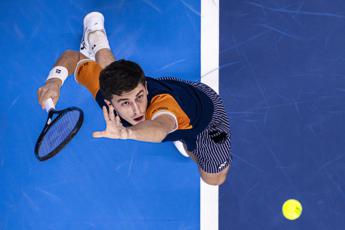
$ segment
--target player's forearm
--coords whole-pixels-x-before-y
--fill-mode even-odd
[[[66,50],[60,57],[56,62],[54,66],[50,71],[47,79],[44,86],[40,87],[37,92],[38,96],[38,100],[42,107],[43,110],[47,99],[52,98],[55,105],[59,98],[60,93],[60,89],[64,81],[67,77],[73,73],[80,58],[85,58],[85,56],[81,54],[77,51]],[[61,67],[67,68],[65,69]]]
[[[162,141],[167,135],[168,131],[163,128],[158,122],[149,120],[145,120],[145,121],[139,123],[135,125],[128,128],[128,139],[130,139],[147,142],[153,142],[158,143]]]
[[[66,50],[59,58],[56,62],[54,66],[65,66],[68,71],[68,75],[69,75],[73,74],[74,70],[75,70],[76,66],[79,61],[81,57],[79,56],[81,56],[80,52],[71,50]]]

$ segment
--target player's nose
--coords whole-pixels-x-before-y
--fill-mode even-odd
[[[140,111],[139,107],[137,103],[133,103],[132,108],[133,112],[135,115],[140,113]]]

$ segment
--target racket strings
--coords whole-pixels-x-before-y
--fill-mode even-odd
[[[68,139],[69,139],[72,133],[73,133],[80,118],[81,114],[80,112],[76,110],[67,112],[52,124],[46,134],[45,134],[40,146],[38,153],[40,157],[42,157],[51,153],[52,152]]]

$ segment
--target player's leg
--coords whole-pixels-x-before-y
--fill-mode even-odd
[[[98,12],[91,12],[84,17],[83,24],[83,35],[80,50],[83,53],[90,59],[94,60],[103,68],[116,60],[111,50],[104,26],[104,18],[102,14]]]
[[[224,183],[226,181],[227,175],[229,171],[230,166],[227,166],[226,168],[221,171],[217,173],[208,173],[204,171],[200,166],[199,169],[199,170],[201,177],[205,183],[212,185],[220,185]]]
[[[104,18],[102,14],[98,12],[91,12],[84,17],[83,24],[83,35],[80,47],[80,52],[84,55],[85,59],[80,61],[77,66],[75,72],[75,80],[82,85],[88,89],[88,90],[98,102],[99,100],[96,99],[99,89],[99,75],[102,69],[111,63],[115,60],[114,56],[111,51],[104,27]],[[104,103],[102,100],[102,105]]]
[[[187,149],[184,143],[183,145],[186,152],[191,158],[198,166],[198,167],[200,174],[201,177],[204,182],[210,185],[220,185],[224,183],[227,177],[227,175],[229,171],[230,165],[229,165],[222,170],[222,171],[215,173],[209,173],[202,169],[199,165],[197,157],[191,152],[187,150]]]
[[[115,58],[111,50],[106,48],[99,50],[95,55],[96,62],[103,68],[107,66],[111,63],[115,61]]]

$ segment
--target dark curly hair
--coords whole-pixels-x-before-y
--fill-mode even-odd
[[[100,90],[104,98],[108,100],[111,100],[114,94],[119,96],[123,93],[128,92],[134,89],[141,83],[145,85],[145,81],[146,82],[144,73],[141,67],[137,63],[122,59],[113,62],[107,66],[101,71],[99,80],[100,86]]]

